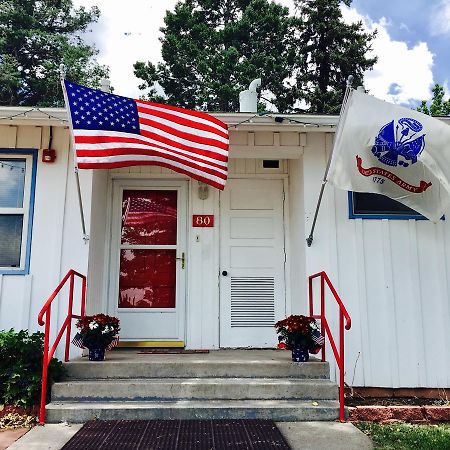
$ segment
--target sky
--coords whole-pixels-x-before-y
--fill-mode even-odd
[[[450,26],[450,0],[354,0],[350,7],[342,7],[344,19],[349,23],[361,20],[368,31],[377,30],[377,35],[373,43],[373,54],[379,58],[372,71],[365,74],[365,88],[374,96],[395,103],[411,106],[417,105],[420,101],[431,97],[431,89],[434,83],[443,84],[448,97],[450,93],[450,60],[449,56]],[[98,23],[92,25],[92,31],[85,36],[85,41],[95,44],[99,51],[98,61],[109,66],[111,82],[117,94],[137,98],[141,93],[138,88],[139,81],[133,74],[133,63],[139,60],[156,63],[160,61],[161,44],[158,39],[161,35],[159,29],[162,25],[166,10],[173,10],[177,0],[129,0],[125,2],[117,0],[74,0],[74,6],[88,6],[97,5],[101,11],[101,17]],[[278,0],[278,2],[292,8],[292,0]]]

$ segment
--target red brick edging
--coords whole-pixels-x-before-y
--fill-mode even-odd
[[[348,407],[350,422],[366,421],[377,422],[381,423],[395,421],[400,421],[414,423],[437,422],[450,422],[450,406],[359,406],[355,407]]]

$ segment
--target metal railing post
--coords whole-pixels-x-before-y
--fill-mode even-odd
[[[43,354],[42,381],[41,379],[41,397],[40,401],[39,422],[42,426],[45,422],[45,411],[46,397],[47,383],[48,367],[49,345],[50,323],[51,306],[49,306],[46,312],[45,317],[44,345]]]
[[[72,273],[70,277],[69,292],[69,298],[68,311],[67,316],[69,319],[67,323],[66,334],[65,359],[65,363],[69,361],[70,338],[71,334],[72,315],[74,286],[74,274]]]
[[[344,374],[345,376],[344,369],[344,317],[342,311],[340,311],[339,324],[339,337],[340,341],[339,360],[338,364],[340,372],[339,375],[339,396],[340,408],[339,417],[341,422],[345,422],[345,412],[344,403],[345,399],[344,384]]]
[[[321,304],[321,332],[322,336],[325,336],[325,324],[326,320],[325,309],[325,284],[323,274],[323,272],[320,276],[320,282]],[[323,345],[322,350],[322,362],[325,362],[326,358],[326,352],[325,345]]]

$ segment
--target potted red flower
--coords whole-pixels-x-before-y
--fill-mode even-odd
[[[81,342],[83,347],[89,349],[89,360],[96,361],[104,360],[105,351],[113,342],[118,340],[118,334],[120,330],[119,322],[118,318],[102,314],[98,314],[90,316],[84,316],[76,322],[76,326],[80,330],[77,337]]]
[[[292,360],[296,362],[304,362],[309,360],[309,353],[317,353],[324,344],[324,339],[314,318],[302,315],[292,315],[274,324],[278,335],[278,347],[292,350]]]

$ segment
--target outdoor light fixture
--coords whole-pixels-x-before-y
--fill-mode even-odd
[[[206,200],[209,196],[209,186],[206,184],[202,182],[198,182],[198,196],[200,200]]]

